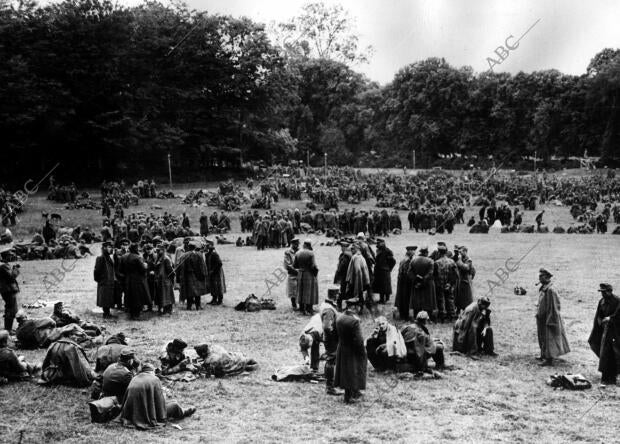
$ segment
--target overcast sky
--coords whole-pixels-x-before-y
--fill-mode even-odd
[[[371,79],[384,83],[391,81],[398,69],[410,63],[430,57],[443,57],[453,66],[469,65],[478,73],[489,69],[488,57],[498,59],[494,52],[511,34],[514,38],[507,41],[511,45],[535,23],[540,20],[521,40],[518,48],[511,52],[501,65],[496,65],[493,71],[526,72],[554,68],[568,74],[582,74],[593,56],[605,47],[620,48],[620,0],[614,0],[431,0],[323,0],[326,4],[338,3],[344,6],[356,20],[362,46],[373,45],[375,53],[369,63],[355,67]],[[305,0],[186,0],[192,9],[236,16],[247,16],[258,22],[283,21],[298,13]],[[121,3],[134,4],[139,0],[117,0]]]

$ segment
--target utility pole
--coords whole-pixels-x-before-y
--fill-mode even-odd
[[[537,157],[537,151],[535,151],[534,158],[534,173],[536,173],[536,169]]]
[[[309,155],[309,149],[307,149],[307,168],[309,169],[310,166],[309,161],[310,156]]]
[[[169,183],[171,189],[172,187],[172,181],[171,164],[171,155],[169,152],[167,156],[168,160],[168,165],[169,179]]]
[[[325,151],[324,156],[324,174],[325,178],[324,179],[326,184],[327,168],[327,154]]]
[[[416,158],[415,149],[413,149],[412,152],[413,169],[414,171],[416,167]]]

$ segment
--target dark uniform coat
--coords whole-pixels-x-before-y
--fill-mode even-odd
[[[128,307],[136,309],[141,308],[145,305],[151,305],[151,300],[146,279],[146,269],[145,264],[141,256],[133,253],[128,253],[123,259],[121,266],[121,273],[125,276],[126,286],[126,303]]]
[[[434,261],[428,257],[422,256],[416,256],[410,262],[408,274],[412,284],[412,289],[410,305],[414,311],[414,315],[423,310],[427,312],[431,317],[437,313],[437,308],[434,279]]]
[[[154,303],[161,307],[172,305],[175,303],[173,288],[174,284],[174,271],[171,260],[166,253],[161,257],[157,257],[154,263],[155,281],[155,288]]]
[[[599,358],[599,371],[603,374],[603,378],[615,379],[620,370],[620,298],[614,295],[608,300],[602,298],[599,302],[597,309],[591,334],[588,341],[590,346],[593,351]],[[611,317],[607,324],[603,324],[602,320],[607,317]]]
[[[347,310],[336,319],[336,328],[339,341],[336,356],[336,364],[334,386],[350,390],[362,390],[366,388],[367,365],[367,356],[359,320],[351,311]]]
[[[301,304],[313,305],[318,303],[318,283],[317,279],[318,269],[315,262],[315,257],[313,251],[306,249],[302,249],[296,253],[294,264],[294,268],[298,270],[298,302]]]
[[[205,294],[208,292],[206,280],[207,280],[207,268],[203,256],[195,251],[188,251],[180,257],[178,266],[180,289],[181,295],[180,297],[181,301],[189,300],[192,301],[196,298]]]
[[[96,258],[94,273],[94,279],[97,283],[97,306],[107,308],[114,306],[116,302],[115,298],[116,282],[115,265],[109,255],[101,255]]]
[[[225,277],[224,275],[221,258],[216,251],[212,250],[205,255],[205,259],[208,276],[208,287],[210,292],[214,297],[223,295],[226,291]]]
[[[409,318],[410,303],[410,299],[412,291],[411,279],[409,278],[408,273],[409,268],[412,258],[406,256],[399,264],[396,295],[394,305],[399,310],[400,319],[405,320]]]
[[[475,269],[470,258],[464,261],[460,257],[456,264],[458,268],[459,276],[459,281],[456,293],[455,304],[456,308],[462,310],[470,304],[473,300],[472,284],[471,282],[475,275]]]
[[[392,294],[391,277],[391,272],[396,263],[393,253],[389,248],[386,247],[382,248],[378,248],[376,256],[375,269],[373,284],[373,292],[383,294],[388,296]]]

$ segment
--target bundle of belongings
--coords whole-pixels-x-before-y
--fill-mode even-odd
[[[162,366],[159,376],[163,379],[188,382],[200,376],[211,376],[220,377],[237,375],[247,371],[252,371],[258,369],[258,364],[254,359],[245,357],[241,352],[230,352],[218,345],[201,344],[194,347],[194,350],[186,350],[188,344],[180,339],[175,339],[166,345],[164,352],[160,358]]]
[[[235,310],[239,311],[254,312],[262,310],[275,310],[276,308],[274,299],[268,298],[257,298],[254,294],[250,294],[245,300],[239,303],[235,306]]]
[[[102,342],[102,329],[93,324],[81,320],[74,314],[67,310],[63,312],[62,303],[57,303],[54,308],[54,312],[51,317],[29,319],[28,315],[21,309],[16,315],[17,324],[16,335],[18,348],[27,349],[46,348],[53,342],[62,338],[70,340],[80,345],[90,347]],[[68,322],[70,319],[78,322]]]
[[[556,374],[550,376],[546,382],[546,384],[554,388],[559,388],[571,390],[583,390],[592,388],[591,382],[586,379],[583,375],[579,374],[564,374],[562,375]]]
[[[313,370],[310,366],[310,364],[301,364],[295,365],[281,367],[275,370],[273,375],[270,377],[277,382],[291,382],[295,381],[310,382],[317,382],[325,381],[324,377]]]

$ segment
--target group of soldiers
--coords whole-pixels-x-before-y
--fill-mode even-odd
[[[333,209],[329,211],[325,210],[313,212],[308,210],[290,209],[275,211],[268,211],[262,216],[256,211],[244,211],[239,216],[242,232],[252,233],[251,242],[259,249],[289,247],[294,236],[303,233],[324,233],[329,237],[337,238],[362,231],[367,232],[372,236],[387,236],[392,233],[399,233],[402,229],[402,224],[399,213],[394,209],[390,214],[385,208],[380,212],[376,210],[367,211],[354,208],[341,211]]]
[[[203,239],[199,241],[191,237],[184,238],[181,246],[156,236],[149,241],[133,242],[128,239],[121,239],[117,249],[111,241],[104,241],[102,245],[102,254],[97,257],[94,273],[94,278],[97,283],[97,306],[102,308],[104,318],[114,318],[110,310],[114,308],[127,311],[133,321],[139,319],[142,311],[153,311],[153,306],[157,306],[159,315],[170,315],[175,304],[174,287],[179,286],[179,301],[187,304],[187,310],[191,310],[194,305],[197,311],[202,309],[201,296],[208,294],[212,295],[211,305],[221,305],[226,288],[222,262],[212,241]]]
[[[153,179],[149,180],[145,179],[146,180],[138,180],[132,187],[132,192],[136,195],[141,198],[157,198],[157,185]]]
[[[61,203],[75,203],[78,197],[78,191],[77,187],[73,181],[70,185],[58,185],[53,181],[53,175],[50,179],[50,183],[48,195],[48,200]]]

